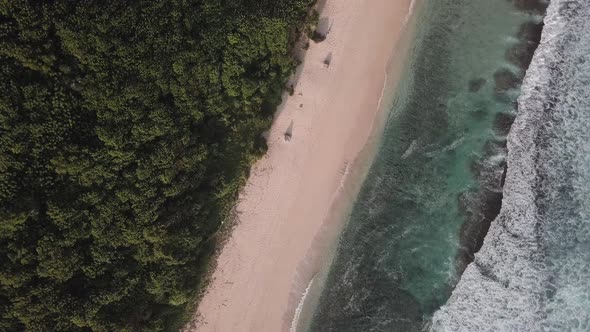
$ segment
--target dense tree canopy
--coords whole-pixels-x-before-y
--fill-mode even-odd
[[[296,65],[289,51],[308,10],[311,0],[134,0],[108,1],[72,0],[0,0],[0,331],[145,331],[172,328],[192,302],[209,251],[207,241],[225,218],[252,160],[265,149],[259,134],[269,126],[272,112],[279,100],[285,81]]]

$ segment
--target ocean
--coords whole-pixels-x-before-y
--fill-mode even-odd
[[[393,98],[377,153],[341,237],[318,303],[315,307],[309,331],[418,331],[431,328],[450,331],[470,325],[461,325],[463,295],[453,292],[465,270],[469,275],[490,242],[487,238],[481,254],[473,255],[481,249],[488,227],[492,234],[497,227],[493,221],[500,211],[503,193],[502,186],[511,180],[510,166],[506,174],[507,135],[515,116],[523,78],[539,39],[546,4],[537,1],[481,0],[424,0],[417,17],[417,30],[405,73],[395,91],[389,91]],[[469,304],[471,312],[479,310],[479,298]]]
[[[447,304],[433,316],[433,331],[590,331],[590,2],[583,0],[553,0],[548,8],[541,42],[526,76],[518,103],[518,115],[508,138],[508,168],[501,213],[492,225],[481,250],[466,271]]]

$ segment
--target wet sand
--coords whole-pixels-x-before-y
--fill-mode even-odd
[[[378,114],[390,61],[397,61],[393,45],[401,38],[410,8],[411,0],[329,0],[321,6],[320,21],[327,34],[325,40],[319,43],[311,42],[298,73],[292,96],[285,96],[268,136],[269,149],[266,155],[253,166],[248,182],[239,198],[236,225],[218,257],[212,280],[193,320],[185,327],[185,331],[239,332],[244,331],[289,331],[297,306],[313,276],[313,263],[308,263],[317,240],[338,201],[349,175],[374,128],[373,124]],[[285,132],[290,134],[287,141]]]

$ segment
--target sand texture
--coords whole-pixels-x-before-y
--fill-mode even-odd
[[[369,138],[382,96],[389,61],[396,61],[392,48],[401,36],[410,7],[410,0],[329,0],[321,6],[320,28],[328,32],[324,42],[311,43],[299,68],[293,96],[286,96],[278,111],[268,137],[269,152],[253,166],[250,178],[239,199],[237,206],[237,224],[219,255],[211,283],[199,306],[194,319],[185,327],[186,331],[243,332],[247,331],[266,332],[289,331],[298,301],[312,277],[310,270],[302,274],[301,269],[310,254],[314,238],[318,236],[352,164]],[[285,132],[290,132],[290,140],[285,139]]]

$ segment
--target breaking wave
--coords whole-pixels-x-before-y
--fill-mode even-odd
[[[449,300],[433,317],[430,329],[437,331],[590,331],[590,3],[586,0],[553,0],[548,8],[541,43],[527,72],[518,104],[518,114],[508,137],[508,166],[501,212],[491,226],[481,249],[467,268]]]

